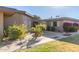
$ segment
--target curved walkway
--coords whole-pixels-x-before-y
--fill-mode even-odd
[[[69,37],[67,36],[63,37],[62,34],[63,33],[50,32],[46,31],[43,36],[37,38],[37,39],[38,40],[33,42],[34,41],[30,39],[32,39],[32,35],[30,34],[27,36],[26,36],[24,40],[19,41],[15,41],[10,44],[4,45],[4,46],[0,48],[0,52],[10,52],[14,51],[18,49],[22,49],[25,48],[23,49],[27,48],[27,42],[28,44],[30,47],[31,47],[41,44],[51,41],[55,41],[57,39]],[[78,34],[79,34],[79,32],[75,32],[77,33],[73,33],[73,35]],[[30,41],[31,41],[29,44],[28,42]],[[58,38],[55,37],[58,36]]]

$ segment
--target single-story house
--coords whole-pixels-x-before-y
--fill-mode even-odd
[[[46,25],[51,27],[54,26],[58,29],[57,30],[63,31],[63,24],[67,22],[70,23],[75,23],[79,24],[79,19],[77,19],[69,17],[58,17],[56,18],[46,19],[39,21],[44,23],[48,24]]]
[[[5,28],[13,24],[17,24],[17,25],[21,24],[25,24],[28,28],[30,28],[32,23],[30,23],[34,20],[32,20],[33,18],[34,17],[30,14],[24,11],[19,10],[12,8],[11,8],[0,6],[0,36],[4,35],[3,34],[3,32],[4,28]]]

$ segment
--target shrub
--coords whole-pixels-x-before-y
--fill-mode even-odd
[[[76,23],[71,24],[73,23],[64,23],[63,26],[64,31],[67,32],[76,32],[78,29],[78,24]]]
[[[70,26],[63,26],[63,28],[65,32],[69,32],[70,30]]]
[[[65,32],[75,32],[79,29],[75,26],[65,26],[63,27]]]
[[[56,30],[54,26],[52,28],[51,26],[51,31],[55,31]]]
[[[55,31],[55,29],[56,31],[55,26],[50,27],[49,25],[47,28],[48,31]]]
[[[72,32],[76,32],[78,28],[76,26],[72,26],[72,28],[71,26],[69,31]]]
[[[45,29],[45,27],[43,25],[39,24],[34,27],[32,27],[32,32],[35,33],[36,37],[41,36],[43,32]]]
[[[46,31],[47,26],[45,25],[47,24],[41,23],[36,26],[39,27],[44,31],[45,29]]]
[[[47,26],[47,31],[50,31],[51,30],[50,26]]]
[[[24,24],[20,25],[19,26],[14,24],[14,25],[8,27],[8,37],[10,37],[10,39],[19,39],[24,38],[27,32],[26,26]]]

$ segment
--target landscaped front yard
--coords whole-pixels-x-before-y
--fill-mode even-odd
[[[61,51],[64,52],[78,51],[79,51],[79,44],[78,46],[79,40],[79,35],[74,35],[76,36],[72,36],[67,38],[54,41],[53,41],[39,45],[32,48],[20,50],[16,50],[22,52],[52,52],[54,51],[59,52],[57,51],[61,52]]]

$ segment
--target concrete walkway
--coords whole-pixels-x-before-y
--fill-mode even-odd
[[[21,47],[27,47],[28,39],[31,39],[33,37],[31,35],[27,36],[24,40],[19,41],[15,41],[8,45],[6,45],[0,48],[0,52],[10,52],[20,49],[24,49]],[[39,40],[38,42],[34,43],[31,45],[29,46],[34,46],[44,43],[51,41],[54,41],[54,39],[47,38],[47,37],[42,36],[36,39]],[[21,42],[22,42],[22,44],[18,44]],[[40,39],[41,39],[41,40],[40,41]]]
[[[68,36],[63,37],[62,34],[62,33],[48,32],[47,32],[43,35],[45,36],[38,37],[36,41],[32,40],[30,39],[32,39],[32,35],[28,34],[30,35],[26,36],[24,40],[19,41],[15,41],[10,44],[6,45],[4,45],[4,46],[0,48],[0,52],[11,52],[19,49],[23,49],[27,48],[27,46],[31,47],[41,44],[51,41],[54,41],[61,38],[66,38]],[[79,32],[77,33],[73,33],[73,35],[79,34]],[[54,38],[57,36],[58,36],[58,38]]]

